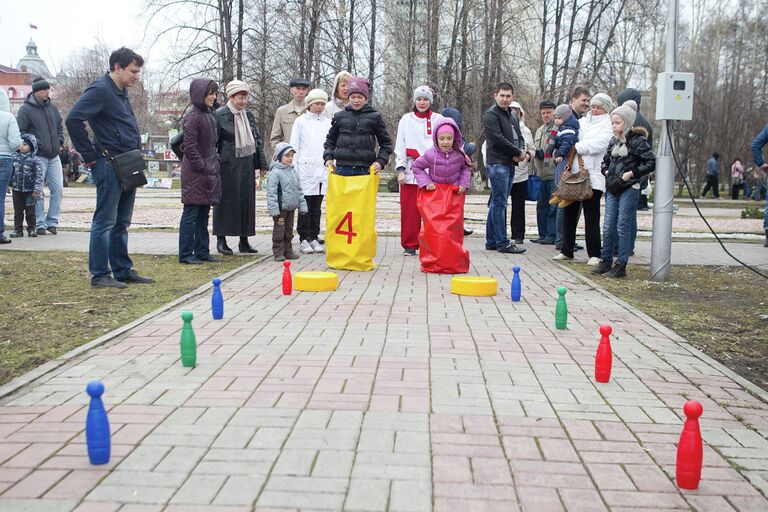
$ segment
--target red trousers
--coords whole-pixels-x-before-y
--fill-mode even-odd
[[[404,249],[419,249],[419,233],[421,229],[422,220],[417,207],[418,187],[416,184],[402,184],[400,187],[401,229],[401,244]]]

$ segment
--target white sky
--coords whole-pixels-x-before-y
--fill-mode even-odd
[[[33,0],[10,5],[3,1],[4,6],[0,11],[0,65],[15,66],[26,53],[26,45],[31,35],[38,47],[38,54],[46,63],[54,76],[67,57],[79,49],[92,47],[98,39],[103,40],[109,48],[116,49],[122,46],[128,46],[142,55],[150,66],[149,43],[142,43],[146,24],[140,17],[145,0],[103,0],[99,2],[76,0]],[[38,30],[29,30],[30,23],[38,26]]]

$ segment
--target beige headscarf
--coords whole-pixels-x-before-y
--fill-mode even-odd
[[[235,138],[235,155],[237,158],[246,157],[254,154],[256,150],[255,141],[247,115],[246,109],[237,109],[230,99],[227,103],[227,106],[234,116]],[[250,93],[250,88],[247,83],[239,80],[231,80],[226,87],[226,93],[229,98],[234,95],[240,92]]]

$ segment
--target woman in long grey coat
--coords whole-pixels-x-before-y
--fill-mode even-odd
[[[256,249],[249,244],[248,237],[255,235],[255,173],[258,168],[262,175],[266,173],[268,166],[263,150],[262,140],[256,128],[256,120],[246,108],[250,88],[247,83],[237,80],[227,83],[226,90],[229,102],[215,112],[218,134],[218,151],[221,156],[221,184],[222,194],[220,203],[213,208],[213,232],[217,237],[217,251],[222,254],[229,255],[233,254],[226,241],[226,236],[239,236],[238,250],[242,253],[257,253]]]

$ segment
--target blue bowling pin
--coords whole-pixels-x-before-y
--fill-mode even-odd
[[[521,297],[521,283],[519,274],[520,270],[520,266],[514,266],[513,269],[514,275],[511,284],[511,300],[516,302],[520,301]]]
[[[87,386],[86,390],[91,399],[87,415],[86,424],[86,438],[88,454],[91,464],[98,465],[109,463],[111,448],[110,429],[107,414],[102,401],[101,397],[104,391],[104,386],[102,382],[98,381],[91,381]]]
[[[220,286],[221,284],[221,278],[214,278],[212,282],[213,284],[213,290],[211,302],[213,319],[216,320],[220,320],[223,318],[224,310],[224,304],[223,297]]]

